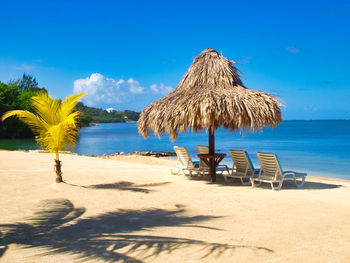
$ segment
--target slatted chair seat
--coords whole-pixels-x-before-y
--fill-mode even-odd
[[[249,185],[250,183],[250,178],[259,173],[259,169],[255,169],[247,152],[242,150],[229,150],[229,152],[233,161],[233,166],[230,174],[225,177],[225,180],[228,180],[230,178],[236,178],[240,179],[243,185]]]
[[[303,187],[305,182],[306,173],[300,173],[292,171],[283,171],[279,161],[276,154],[269,153],[265,153],[259,152],[257,153],[261,166],[261,168],[258,177],[253,177],[250,179],[253,187],[262,183],[262,182],[266,183],[270,183],[273,190],[280,190],[285,180],[293,180],[297,188]],[[277,186],[273,185],[277,183]]]

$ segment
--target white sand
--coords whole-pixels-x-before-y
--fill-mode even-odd
[[[305,189],[294,189],[293,185],[287,185],[280,192],[272,191],[269,187],[255,188],[224,182],[219,176],[217,184],[209,184],[207,180],[170,175],[167,167],[174,165],[174,161],[149,157],[120,157],[109,159],[72,155],[62,155],[63,177],[66,183],[56,184],[53,166],[53,154],[12,151],[0,151],[0,262],[187,262],[295,262],[350,262],[350,181],[308,176]]]

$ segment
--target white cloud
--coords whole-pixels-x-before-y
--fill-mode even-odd
[[[309,112],[316,112],[318,110],[316,106],[314,104],[310,104],[305,106],[304,105],[304,110],[308,111]]]
[[[123,91],[121,87],[125,84],[125,80],[121,79],[117,81],[111,78],[108,78],[98,73],[92,73],[91,76],[84,79],[79,79],[74,81],[74,86],[73,93],[81,93],[86,92],[87,94],[82,100],[89,106],[95,106],[103,104],[103,105],[108,104],[114,104],[120,102],[121,96],[125,95],[125,91]]]
[[[150,88],[154,93],[167,94],[174,90],[173,89],[171,86],[166,86],[165,84],[161,83],[159,84],[161,85],[154,84],[150,85]]]
[[[147,88],[142,87],[138,80],[131,78],[127,80],[121,79],[117,80],[106,77],[99,73],[93,73],[88,77],[75,80],[73,91],[75,93],[86,93],[88,94],[81,99],[86,105],[96,107],[109,108],[116,107],[117,103],[119,108],[137,103],[144,101],[150,100],[150,102],[172,91],[173,88],[162,83],[158,84],[153,84]]]
[[[251,62],[252,58],[252,56],[241,56],[238,61],[237,61],[239,65],[243,65],[248,64]]]
[[[288,46],[290,47],[286,47],[285,50],[290,53],[296,54],[300,53],[300,49],[299,48],[292,46]]]
[[[127,82],[129,86],[129,89],[131,93],[139,94],[144,92],[144,88],[141,86],[140,86],[139,82],[135,80],[132,78],[130,78]]]
[[[13,69],[15,70],[28,71],[33,70],[37,67],[30,65],[25,64],[18,66],[14,66]]]

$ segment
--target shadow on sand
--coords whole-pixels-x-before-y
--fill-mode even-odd
[[[161,186],[171,183],[169,182],[154,183],[148,184],[142,184],[138,185],[132,182],[125,181],[121,181],[119,182],[104,184],[99,184],[87,186],[83,186],[69,183],[65,182],[64,183],[68,185],[73,186],[84,188],[95,189],[114,189],[124,191],[140,192],[145,193],[149,193],[154,191],[156,190],[146,189],[149,187],[154,187]]]
[[[283,182],[283,185],[281,190],[288,190],[286,189],[295,190],[303,190],[307,189],[316,190],[331,189],[343,187],[343,185],[334,184],[317,182],[311,182],[307,181],[307,177],[306,176],[306,181],[304,187],[302,188],[296,188],[296,187],[293,181],[289,180]],[[251,187],[250,185],[246,186],[242,185],[240,180],[239,179],[235,179],[231,182],[227,182],[225,181],[223,176],[219,175],[217,177],[217,181],[214,183],[210,182],[208,177],[198,176],[185,176],[190,180],[194,180],[203,181],[207,183],[207,184],[217,184],[217,185],[225,187],[232,186]],[[256,187],[259,188],[264,188],[271,189],[271,188],[270,184],[264,183],[263,183],[259,186]]]
[[[68,199],[55,199],[42,202],[39,210],[30,218],[22,222],[0,225],[0,257],[4,254],[9,244],[18,244],[30,248],[44,248],[49,251],[38,255],[43,256],[58,254],[73,254],[81,260],[94,259],[104,260],[108,262],[140,262],[144,259],[151,259],[162,253],[170,253],[178,249],[193,246],[193,252],[198,253],[204,258],[210,255],[220,256],[223,252],[240,248],[246,248],[256,251],[264,251],[269,254],[274,252],[266,247],[258,247],[212,243],[199,240],[162,236],[137,234],[137,231],[148,230],[158,227],[201,227],[216,230],[208,227],[196,225],[201,222],[212,220],[219,217],[199,215],[191,217],[183,215],[185,211],[180,205],[174,210],[153,209],[137,210],[121,210],[105,213],[95,217],[79,218],[85,213],[85,208],[76,208]]]

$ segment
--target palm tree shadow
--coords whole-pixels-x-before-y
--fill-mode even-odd
[[[148,187],[155,187],[165,185],[171,183],[169,182],[165,182],[146,184],[139,184],[139,185],[132,182],[125,181],[121,181],[119,182],[104,184],[97,184],[93,185],[85,186],[78,185],[65,182],[66,184],[79,187],[93,189],[114,189],[124,191],[140,192],[145,193],[149,193],[155,191],[155,190],[148,189]]]
[[[99,215],[95,217],[78,218],[85,212],[85,208],[75,208],[68,199],[55,199],[43,202],[39,211],[23,222],[0,225],[0,257],[4,254],[9,244],[18,244],[30,248],[45,248],[49,251],[40,255],[67,254],[74,254],[81,259],[102,259],[108,262],[114,262],[118,260],[126,262],[142,262],[139,258],[143,259],[155,257],[161,253],[170,253],[176,250],[190,246],[200,248],[199,252],[204,253],[203,258],[213,254],[219,255],[226,251],[241,247],[273,253],[269,248],[204,242],[200,240],[150,235],[139,235],[137,231],[146,231],[158,227],[202,227],[214,230],[218,229],[197,225],[198,223],[219,218],[212,216],[184,216],[184,208],[179,207],[173,210],[155,209],[133,210],[120,210]]]

